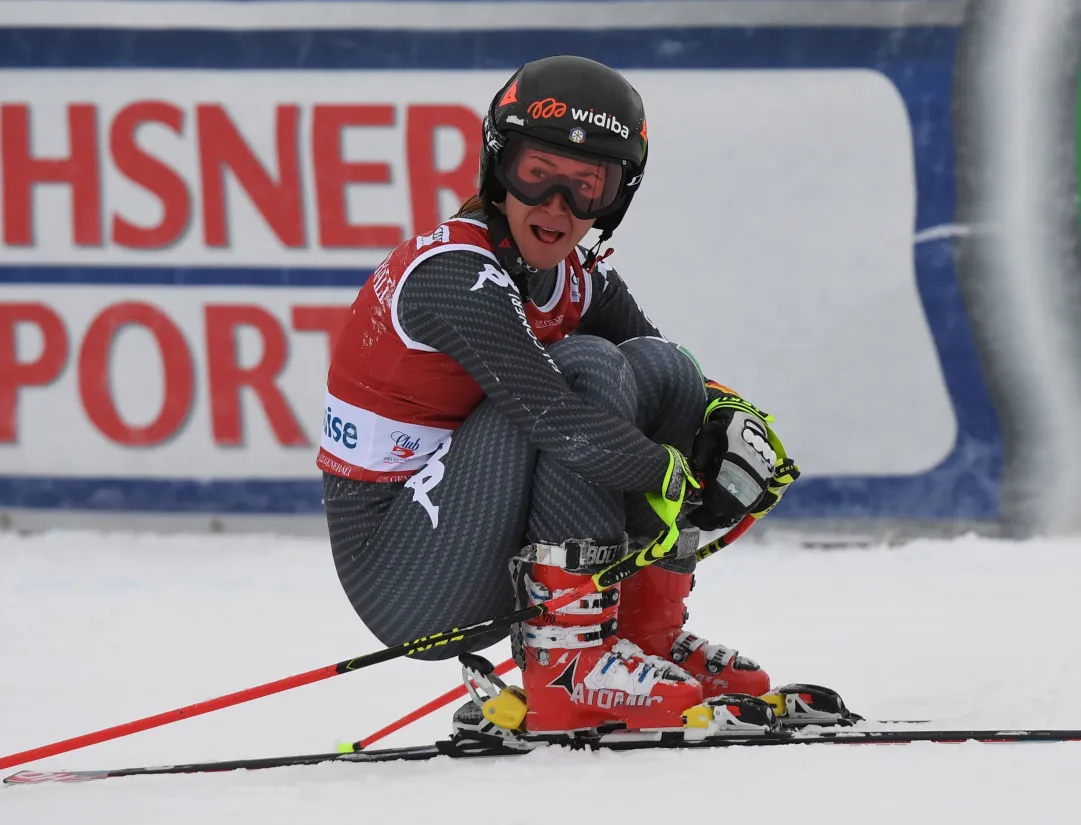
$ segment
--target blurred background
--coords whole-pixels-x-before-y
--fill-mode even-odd
[[[693,351],[707,371],[769,411],[805,474],[760,532],[793,532],[811,542],[848,542],[970,532],[1012,537],[1077,532],[1081,489],[1081,359],[1078,152],[1080,0],[508,0],[500,2],[11,0],[0,8],[0,527],[34,530],[57,526],[321,534],[324,529],[316,457],[329,350],[355,292],[395,244],[432,228],[473,191],[483,108],[520,63],[555,53],[579,53],[623,70],[645,99],[652,150],[643,189],[613,242],[615,264],[661,330]]]

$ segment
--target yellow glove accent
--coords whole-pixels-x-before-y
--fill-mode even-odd
[[[758,503],[758,509],[750,514],[756,519],[760,519],[770,512],[780,500],[788,486],[794,481],[800,477],[800,470],[792,459],[786,457],[778,461],[773,478],[770,482],[766,491]],[[779,457],[783,454],[783,450],[777,450]]]
[[[703,418],[703,424],[707,423],[711,415],[715,410],[723,408],[735,409],[760,418],[763,422],[770,423],[774,421],[773,416],[761,410],[734,393],[727,393],[710,402],[705,411]]]
[[[750,514],[756,519],[760,519],[773,509],[780,500],[789,485],[800,477],[800,470],[793,460],[787,457],[786,451],[780,439],[769,424],[774,422],[773,416],[752,405],[729,388],[714,382],[707,382],[707,386],[724,394],[716,398],[707,406],[702,423],[708,422],[710,416],[715,410],[725,408],[736,409],[757,417],[766,423],[767,438],[777,457],[773,478],[758,504],[759,508]]]
[[[668,529],[666,533],[657,541],[653,551],[655,555],[659,549],[661,555],[666,554],[675,544],[680,534],[675,522],[682,509],[688,486],[698,490],[702,486],[695,477],[685,457],[673,447],[664,445],[669,454],[669,465],[664,478],[663,487],[661,493],[646,493],[645,498],[655,512]]]

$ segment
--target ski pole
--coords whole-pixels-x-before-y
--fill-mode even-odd
[[[467,689],[464,683],[441,695],[406,715],[364,738],[352,743],[343,743],[337,747],[340,753],[350,753],[362,750],[405,727],[454,701],[467,695]],[[495,667],[493,671],[494,675],[500,676],[517,667],[513,659],[508,659]]]
[[[720,550],[731,545],[749,530],[756,520],[753,516],[747,515],[726,533],[703,546],[696,551],[696,557],[698,561],[703,561]]]
[[[493,630],[538,617],[594,592],[595,585],[592,579],[581,587],[546,603],[542,602],[525,609],[463,627],[433,634],[358,657],[346,660],[292,676],[155,715],[18,753],[0,757],[0,770],[31,761],[75,750],[226,708],[365,668],[397,658],[413,655],[440,646],[481,636]]]
[[[342,743],[339,747],[339,752],[347,753],[360,751],[459,698],[463,698],[467,693],[466,686],[462,684],[434,699],[397,720],[364,738],[352,743]],[[749,518],[740,522],[722,536],[696,550],[696,557],[700,562],[733,543],[748,530],[753,523],[753,519]],[[512,658],[497,665],[493,672],[500,677],[514,668],[515,664]]]
[[[271,682],[116,726],[9,755],[0,757],[0,770],[35,760],[68,752],[229,707],[369,667],[393,659],[414,655],[434,648],[484,635],[491,631],[544,616],[593,593],[605,590],[666,556],[673,548],[660,545],[663,532],[654,542],[637,552],[627,556],[594,575],[580,586],[559,596],[502,616],[494,617],[460,628],[439,632],[381,650]]]

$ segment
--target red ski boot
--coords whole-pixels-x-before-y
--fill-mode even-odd
[[[770,677],[757,663],[722,645],[711,644],[705,639],[683,629],[689,614],[684,604],[693,586],[694,555],[683,549],[691,544],[697,547],[697,530],[685,530],[686,539],[681,535],[679,556],[673,562],[663,561],[641,570],[623,582],[620,612],[620,631],[623,636],[638,646],[647,654],[664,657],[678,664],[701,683],[704,697],[708,698],[721,694],[746,694],[761,696],[770,690]]]
[[[683,728],[682,712],[703,702],[702,686],[682,668],[663,658],[647,655],[631,641],[617,637],[620,585],[588,597],[547,616],[517,626],[511,636],[516,658],[524,673],[524,688],[528,709],[524,727],[529,733],[564,732],[594,728],[605,723],[622,722],[629,729]],[[537,544],[528,546],[510,563],[520,605],[535,604],[581,585],[591,573],[623,557],[627,551],[626,544],[600,547],[585,539],[556,545]]]

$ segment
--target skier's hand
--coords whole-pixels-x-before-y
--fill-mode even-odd
[[[700,505],[688,511],[688,521],[703,530],[726,529],[748,514],[760,519],[774,507],[789,484],[800,475],[794,462],[786,456],[783,445],[769,424],[773,419],[729,389],[711,382],[708,386],[710,401],[692,449],[692,462],[704,478]]]
[[[674,447],[664,445],[669,454],[669,467],[665,476],[663,489],[658,493],[646,493],[645,498],[666,528],[658,539],[657,544],[661,555],[668,553],[678,540],[679,532],[676,521],[689,494],[700,489],[702,485],[693,472],[686,458]]]
[[[769,483],[766,491],[761,498],[755,505],[750,514],[757,519],[764,517],[778,503],[789,484],[796,480],[800,477],[800,470],[791,458],[786,457],[778,461],[772,478]]]

